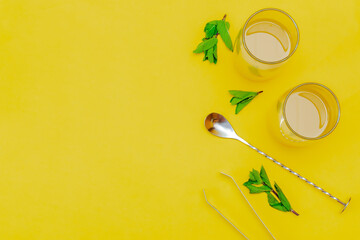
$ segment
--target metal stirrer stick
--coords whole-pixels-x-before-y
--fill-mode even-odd
[[[238,136],[230,124],[225,118],[225,117],[220,114],[216,113],[211,113],[206,117],[205,122],[205,126],[209,132],[216,136],[224,138],[228,138],[237,140],[243,143],[259,153],[275,163],[288,171],[299,178],[303,180],[331,198],[335,200],[344,206],[341,212],[343,212],[347,207],[351,199],[351,197],[347,203],[343,202],[339,199],[315,184],[281,163],[276,160],[268,155],[257,148],[253,146],[243,139]]]

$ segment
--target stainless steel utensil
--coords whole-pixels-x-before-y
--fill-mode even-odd
[[[249,240],[244,233],[241,232],[230,220],[226,217],[213,205],[209,202],[206,195],[205,190],[203,190],[204,196],[206,201],[209,206],[210,206],[222,217],[231,225],[246,239]]]
[[[224,138],[228,138],[237,140],[248,146],[259,153],[275,163],[306,182],[338,202],[344,206],[341,212],[343,212],[347,207],[351,199],[351,197],[347,203],[343,202],[339,199],[315,184],[294,171],[276,160],[268,155],[257,148],[253,146],[243,139],[238,136],[234,130],[231,125],[225,118],[225,117],[220,114],[216,113],[211,113],[206,117],[205,122],[205,126],[209,132],[216,136]]]

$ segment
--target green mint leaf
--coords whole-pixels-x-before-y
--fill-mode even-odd
[[[260,176],[265,185],[266,185],[271,188],[272,188],[270,181],[265,170],[263,166],[262,165],[260,172]]]
[[[195,53],[199,53],[204,52],[204,51],[214,47],[214,44],[215,46],[218,42],[218,39],[216,38],[212,38],[207,40],[206,40],[200,43],[197,47],[193,52]]]
[[[207,52],[207,55],[206,53],[208,60],[211,62],[209,63],[214,63],[214,54],[213,56],[214,52],[214,48],[210,48]]]
[[[233,95],[236,98],[232,98],[229,102],[233,105],[237,104],[235,111],[235,114],[238,114],[246,105],[250,103],[252,99],[256,97],[260,92],[250,92],[234,90],[229,90],[229,93]]]
[[[254,183],[258,182],[257,181],[255,177],[253,172],[251,170],[249,176],[249,181],[250,181]]]
[[[240,103],[244,103],[248,101],[251,101],[254,97],[245,98],[245,99],[240,98],[236,97],[233,97],[230,101],[231,104],[234,105]]]
[[[268,201],[269,205],[274,208],[281,211],[286,212],[291,211],[289,210],[273,196],[271,192],[265,192],[267,193]]]
[[[239,103],[239,105],[238,103],[235,109],[235,114],[237,114],[248,104],[243,104]]]
[[[263,185],[259,187],[255,186],[252,185],[252,182],[246,182],[242,185],[246,186],[249,189],[251,194],[264,192],[268,192],[272,190],[268,187],[264,185]]]
[[[215,45],[214,48],[214,57],[217,61],[218,56],[217,55],[217,45]]]
[[[285,212],[289,212],[291,210],[289,210],[281,203],[277,203],[279,204],[275,204],[270,207],[272,207],[278,210]]]
[[[291,209],[291,206],[288,200],[278,185],[275,182],[274,186],[279,198],[281,202],[288,211],[292,210]]]
[[[205,50],[204,53],[205,53],[204,56],[203,61],[205,61],[209,58],[207,58],[207,54],[208,50]]]
[[[206,24],[204,28],[204,32],[206,33],[206,31],[207,31],[215,25],[216,26],[218,22],[218,20],[213,20],[215,21],[211,21]]]
[[[233,90],[229,90],[229,93],[234,96],[240,98],[244,99],[252,96],[253,97],[257,96],[258,94],[258,92],[249,92],[245,91]]]
[[[252,96],[241,100],[240,103],[250,102],[254,97]]]
[[[231,104],[234,105],[235,105],[242,101],[242,99],[241,98],[233,97],[230,101]]]
[[[264,182],[261,180],[260,173],[256,170],[254,168],[252,172],[250,172],[250,177],[252,176],[255,180],[256,184],[261,184]]]
[[[282,191],[279,186],[275,182],[274,185],[275,191],[273,190],[266,172],[262,165],[260,172],[254,169],[250,172],[249,176],[249,180],[242,184],[248,188],[251,194],[255,194],[264,192],[267,194],[267,198],[268,202],[271,207],[280,211],[287,212],[292,212],[297,215],[300,215],[294,211],[291,207],[289,202]]]
[[[196,53],[200,53],[204,52],[205,54],[203,61],[209,60],[211,63],[215,63],[216,64],[218,59],[217,48],[217,42],[218,44],[217,36],[220,34],[221,37],[227,47],[233,52],[233,48],[231,38],[228,31],[230,27],[230,23],[225,21],[226,17],[226,13],[222,19],[223,20],[217,20],[211,21],[207,23],[206,24],[204,28],[205,36],[202,40],[203,42],[199,44],[195,50],[192,52]],[[219,32],[218,27],[220,23],[221,33]],[[209,52],[207,50],[211,49],[209,48],[213,48],[213,50]]]
[[[218,33],[217,28],[217,22],[216,24],[212,24],[208,23],[205,28],[205,32],[206,38],[211,38]]]
[[[216,26],[217,22],[216,24],[213,24],[209,22],[209,23],[206,24],[204,30],[205,33],[215,26]]]
[[[227,28],[226,27],[225,21],[219,21],[217,25],[217,29],[223,41],[228,48],[232,51],[233,51],[233,48],[232,41]]]
[[[235,114],[238,114],[244,107],[250,103],[252,99],[253,98],[249,99],[251,98],[246,98],[248,99],[245,99],[238,103],[235,110]]]
[[[271,192],[267,192],[268,202],[270,206],[272,206],[280,203],[272,194]]]

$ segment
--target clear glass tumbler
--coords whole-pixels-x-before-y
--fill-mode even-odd
[[[247,78],[254,80],[266,80],[276,75],[278,68],[283,64],[293,55],[297,48],[299,43],[299,31],[297,25],[290,15],[281,10],[272,8],[267,8],[258,11],[251,15],[242,28],[235,40],[236,68]]]
[[[324,138],[334,131],[340,119],[340,107],[338,99],[332,91],[324,85],[317,83],[303,83],[288,91],[280,98],[277,109],[278,115],[278,126],[280,129],[281,135],[291,142],[297,143]]]

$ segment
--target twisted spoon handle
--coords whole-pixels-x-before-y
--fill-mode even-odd
[[[285,169],[299,178],[303,180],[307,183],[311,185],[322,192],[323,193],[327,195],[331,198],[335,200],[346,207],[348,203],[347,204],[343,202],[342,201],[331,194],[307,179],[303,177],[302,176],[286,166],[276,160],[270,156],[263,152],[257,148],[248,143],[245,144],[248,145],[248,146],[259,153],[275,163]]]

